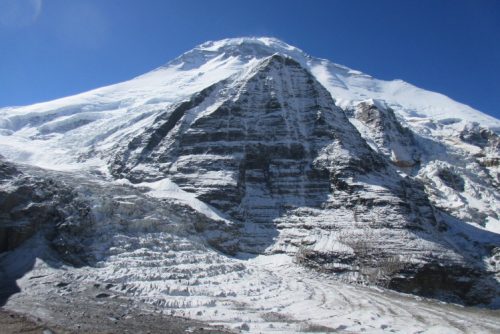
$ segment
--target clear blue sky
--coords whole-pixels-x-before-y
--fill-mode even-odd
[[[314,56],[326,58],[382,79],[402,79],[421,87],[443,93],[459,101],[500,118],[500,0],[348,0],[342,1],[322,0],[198,0],[0,0],[0,106],[29,104],[65,96],[125,80],[153,69],[204,41],[241,36],[274,36],[300,48]],[[21,8],[13,8],[13,3],[22,4]]]

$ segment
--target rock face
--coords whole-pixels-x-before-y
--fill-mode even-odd
[[[459,137],[462,141],[475,146],[481,148],[481,152],[474,154],[480,166],[486,169],[494,184],[498,188],[500,184],[500,137],[494,132],[489,129],[482,127],[478,123],[467,124],[460,133]]]
[[[328,75],[320,71],[334,68],[285,44],[267,42],[222,45],[215,43],[203,45],[150,74],[119,85],[97,95],[40,110],[4,117],[0,123],[16,150],[23,140],[68,152],[70,165],[82,171],[81,176],[26,168],[22,172],[9,162],[0,164],[2,223],[0,227],[0,251],[12,251],[43,229],[45,239],[62,261],[77,266],[117,262],[126,267],[126,256],[141,257],[143,245],[161,254],[161,249],[178,250],[187,263],[210,247],[233,259],[285,254],[301,265],[349,282],[376,284],[402,291],[470,304],[488,304],[498,297],[498,234],[478,229],[498,220],[498,137],[494,131],[470,124],[455,132],[458,121],[450,119],[436,121],[401,117],[401,106],[374,99],[345,103],[332,94],[342,82],[342,75],[350,75],[350,80],[368,80],[366,76],[338,66]],[[35,157],[47,159],[38,152],[23,152],[10,155]],[[143,263],[157,263],[147,254]],[[177,269],[173,259],[163,260]],[[218,263],[210,267],[215,277]],[[189,275],[181,268],[176,275]],[[96,175],[95,160],[101,174]],[[120,271],[121,279],[129,274]],[[153,234],[164,239],[153,240]]]
[[[339,177],[340,169],[351,169],[353,173],[363,173],[382,168],[383,164],[357,134],[340,108],[336,107],[327,91],[298,63],[291,59],[276,55],[265,60],[241,82],[232,83],[231,92],[224,91],[222,84],[212,86],[157,118],[152,127],[126,145],[126,150],[119,152],[111,163],[111,169],[119,176],[123,175],[133,180],[143,180],[144,169],[157,171],[156,178],[169,177],[186,191],[196,193],[197,197],[217,208],[227,212],[234,218],[269,223],[287,209],[303,206],[319,207],[331,190],[331,180]],[[128,170],[120,167],[128,163]]]
[[[371,101],[360,102],[352,113],[352,117],[362,124],[358,127],[363,133],[365,138],[371,141],[375,144],[375,148],[379,151],[394,164],[399,167],[413,167],[419,163],[419,153],[417,149],[417,145],[412,131],[402,126],[396,117],[393,110],[385,105],[382,101]]]
[[[484,149],[484,148],[488,148],[492,151],[499,150],[500,148],[500,140],[499,136],[492,131],[488,129],[482,127],[475,123],[467,126],[461,131],[460,136],[461,140]]]
[[[36,235],[41,235],[51,241],[51,245],[59,252],[62,257],[72,258],[72,264],[80,265],[87,263],[86,259],[77,257],[86,253],[86,246],[83,240],[92,233],[93,227],[89,204],[78,199],[76,193],[64,185],[50,178],[38,177],[26,174],[18,170],[13,164],[0,160],[0,178],[1,182],[0,195],[0,210],[2,214],[0,228],[0,252],[7,252],[15,249],[23,243]],[[72,242],[75,235],[80,237],[78,242]]]

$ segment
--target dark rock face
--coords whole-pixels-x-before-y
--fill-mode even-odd
[[[218,85],[213,85],[196,94],[189,100],[181,103],[172,107],[172,109],[162,113],[156,117],[154,124],[143,133],[128,143],[126,147],[120,150],[115,159],[110,166],[112,174],[118,177],[122,177],[128,175],[133,182],[135,179],[131,170],[139,164],[143,162],[150,162],[156,148],[161,142],[186,114],[188,110],[198,107]],[[144,177],[143,172],[137,177],[137,181],[143,181]]]
[[[438,175],[448,187],[452,188],[457,191],[463,192],[464,190],[464,181],[462,177],[458,175],[447,169],[443,169],[438,172]]]
[[[477,163],[486,170],[497,189],[500,187],[500,174],[498,171],[498,166],[500,166],[500,137],[494,132],[488,129],[481,127],[477,123],[473,123],[466,126],[460,133],[459,138],[463,141],[467,143],[481,148],[481,151],[475,155]]]
[[[496,150],[500,150],[500,137],[492,131],[488,129],[482,127],[477,124],[472,124],[465,127],[459,136],[461,140],[470,144],[483,148],[489,147]]]
[[[61,256],[70,255],[67,259],[77,266],[87,262],[84,258],[77,257],[86,253],[85,245],[73,242],[73,238],[79,234],[82,238],[92,232],[92,218],[90,214],[90,207],[84,202],[78,199],[76,193],[64,185],[50,178],[36,177],[22,173],[12,164],[1,160],[0,165],[0,177],[2,181],[0,189],[0,210],[1,214],[0,233],[0,252],[4,252],[14,250],[27,240],[39,233],[50,240],[53,247]]]
[[[245,81],[234,88],[238,97],[228,96],[211,86],[174,110],[159,117],[151,129],[147,129],[144,136],[136,137],[125,152],[117,155],[111,166],[113,171],[120,171],[121,162],[125,158],[129,160],[138,143],[142,143],[140,156],[133,164],[145,163],[155,165],[162,173],[158,177],[168,175],[186,191],[197,193],[201,199],[218,208],[226,211],[239,206],[239,212],[231,212],[237,217],[252,215],[261,210],[263,220],[270,220],[265,211],[279,211],[290,205],[304,204],[296,202],[299,195],[306,205],[318,206],[331,187],[330,180],[334,176],[324,162],[316,158],[330,145],[332,151],[344,150],[351,152],[336,164],[354,169],[361,173],[380,168],[384,165],[360,138],[352,135],[352,127],[341,110],[335,106],[326,90],[318,84],[308,72],[292,59],[274,55]],[[209,112],[196,110],[204,99],[210,100],[225,99],[222,103]],[[132,166],[127,175],[132,180],[144,178],[142,172],[136,177]],[[215,173],[224,173],[225,182],[216,179]],[[155,129],[172,129],[172,133],[159,132]],[[259,208],[245,206],[268,202]],[[206,178],[213,179],[214,184],[210,185]],[[261,200],[262,195],[269,199]]]
[[[408,278],[403,279],[397,276],[391,278],[388,287],[395,290],[407,293],[411,293],[428,297],[435,297],[437,293],[441,294],[441,297],[451,301],[461,303],[465,302],[468,305],[475,305],[488,303],[496,293],[495,281],[491,278],[485,278],[481,272],[477,270],[467,269],[460,266],[451,266],[445,267],[436,263],[427,263],[417,270],[413,271],[417,273]]]
[[[416,148],[416,142],[413,133],[407,128],[403,127],[397,119],[393,110],[379,103],[373,102],[361,102],[353,112],[353,117],[370,129],[368,134],[379,150],[385,156],[394,164],[399,167],[412,167],[419,163],[419,153]]]
[[[2,156],[0,156],[0,181],[4,181],[21,174],[16,168],[13,164],[6,162]]]

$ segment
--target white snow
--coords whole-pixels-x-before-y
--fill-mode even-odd
[[[177,184],[166,178],[155,182],[145,182],[134,184],[125,179],[121,179],[114,181],[118,184],[125,184],[137,187],[144,187],[152,189],[147,194],[156,198],[163,198],[174,199],[186,204],[211,219],[225,221],[226,223],[230,223],[224,216],[224,215],[214,208],[197,199],[193,193],[190,193],[182,190]]]
[[[441,94],[419,88],[401,80],[386,81],[373,78],[367,75],[355,74],[327,61],[311,61],[310,70],[316,77],[330,92],[335,99],[338,105],[344,108],[353,107],[364,100],[371,99],[382,102],[392,108],[403,118],[412,117],[422,119],[431,119],[437,121],[458,120],[463,125],[467,122],[476,122],[482,125],[500,131],[500,121],[492,116],[487,115],[464,104],[455,101]]]
[[[297,333],[337,331],[351,333],[494,333],[500,331],[500,321],[494,315],[464,308],[374,288],[345,284],[332,279],[329,275],[313,273],[295,265],[288,255],[259,256],[247,259],[229,259],[207,249],[203,250],[189,246],[192,241],[176,239],[162,240],[162,235],[157,235],[152,239],[135,240],[127,237],[126,243],[139,242],[145,247],[132,253],[113,256],[106,262],[91,270],[65,267],[61,271],[51,267],[41,260],[35,261],[34,270],[17,281],[22,290],[35,297],[42,285],[44,293],[59,294],[53,282],[68,282],[80,286],[97,282],[113,282],[116,286],[109,293],[120,293],[121,283],[125,283],[129,292],[154,305],[164,313],[203,320],[216,325],[222,325],[236,330],[244,323],[248,325],[251,333]],[[30,307],[14,294],[6,307],[23,310]],[[183,244],[183,250],[168,251],[168,243]],[[152,244],[165,246],[162,253],[148,247]],[[176,279],[176,272],[187,278]]]

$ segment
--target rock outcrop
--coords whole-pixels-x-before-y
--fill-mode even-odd
[[[412,131],[407,128],[402,126],[396,117],[393,110],[380,101],[369,100],[359,103],[353,111],[350,111],[352,117],[362,124],[357,127],[367,140],[374,143],[375,148],[395,165],[402,168],[414,167],[420,163],[420,154],[417,148],[418,146],[416,142]]]

